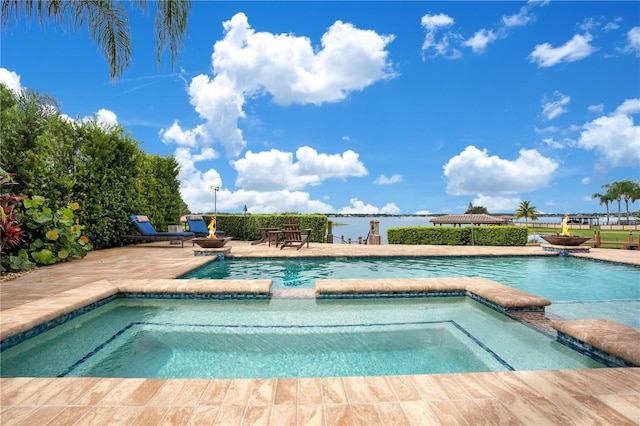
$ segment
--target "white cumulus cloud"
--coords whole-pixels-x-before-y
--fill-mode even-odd
[[[5,68],[0,68],[0,83],[1,83],[13,92],[18,93],[22,92],[23,88],[20,82],[20,76],[16,73]]]
[[[538,67],[550,67],[563,62],[573,62],[587,57],[599,49],[591,45],[592,37],[590,34],[580,35],[576,33],[572,39],[561,46],[555,48],[549,43],[544,43],[536,46],[530,56],[530,60],[538,65]]]
[[[114,112],[103,108],[98,111],[95,115],[98,124],[104,126],[109,126],[118,125],[117,116]]]
[[[334,207],[320,201],[310,199],[309,193],[301,191],[291,191],[285,190],[269,192],[246,191],[240,190],[233,195],[242,195],[250,200],[245,203],[248,207],[249,211],[253,211],[263,213],[284,213],[288,212],[311,213],[335,213]]]
[[[640,113],[640,98],[636,98],[634,99],[628,99],[624,101],[621,105],[617,107],[615,111],[615,115],[621,115],[619,114],[627,115],[631,115]]]
[[[198,126],[191,130],[183,130],[180,126],[177,120],[167,129],[161,129],[159,133],[161,137],[162,142],[167,144],[171,143],[175,143],[180,146],[197,147],[202,140],[201,138],[205,137],[205,132],[202,126]]]
[[[494,41],[499,37],[491,30],[482,29],[474,34],[474,36],[464,42],[463,45],[470,47],[474,53],[480,53],[484,51],[489,43]]]
[[[602,163],[607,166],[627,166],[636,167],[640,166],[640,126],[634,124],[632,114],[640,113],[640,99],[630,99],[622,103],[612,115],[600,117],[584,125],[584,129],[576,142],[576,146],[589,150],[595,150],[598,154]]]
[[[490,213],[503,213],[515,211],[519,206],[521,199],[517,197],[490,196],[481,194],[477,194],[479,195],[472,201],[472,205],[486,207]]]
[[[447,193],[454,195],[483,194],[489,196],[500,196],[532,191],[548,186],[554,171],[558,168],[558,163],[553,160],[543,156],[535,150],[520,150],[518,159],[512,160],[507,160],[494,156],[488,156],[486,149],[481,151],[474,146],[467,146],[464,151],[450,159],[443,167],[447,182]]]
[[[309,185],[319,185],[324,179],[335,178],[361,177],[367,175],[367,170],[359,159],[359,155],[351,150],[347,150],[341,154],[322,154],[307,146],[298,148],[295,155],[297,161],[294,161],[293,153],[280,151],[276,149],[255,153],[251,151],[246,152],[244,158],[233,161],[232,165],[239,174],[235,184],[239,187],[248,190],[294,190],[301,189]]]
[[[398,214],[401,210],[393,203],[389,203],[381,208],[374,206],[370,204],[366,204],[362,201],[356,198],[352,198],[350,201],[351,205],[343,208],[338,211],[338,213],[343,214]]]
[[[224,38],[215,43],[212,56],[213,79],[206,75],[200,75],[193,78],[189,87],[190,102],[204,122],[198,132],[199,137],[216,140],[224,146],[228,157],[237,157],[247,145],[237,121],[245,117],[244,106],[253,97],[270,95],[275,103],[284,106],[292,104],[319,104],[344,100],[351,92],[362,90],[378,81],[395,77],[386,47],[394,40],[394,35],[380,35],[373,31],[359,29],[349,23],[337,21],[326,31],[321,40],[321,49],[315,49],[309,38],[287,34],[274,34],[266,32],[258,32],[251,28],[245,14],[239,13],[223,23]],[[171,128],[180,126],[176,122]]]
[[[633,53],[637,56],[640,56],[640,27],[633,27],[627,34],[627,43],[624,49],[625,52],[629,52]]]

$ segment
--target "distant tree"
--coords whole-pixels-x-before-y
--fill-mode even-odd
[[[599,204],[601,205],[605,204],[606,208],[607,216],[607,224],[608,226],[610,220],[610,216],[609,203],[613,201],[610,197],[610,196],[606,191],[604,194],[600,193],[595,193],[591,195],[592,199],[598,198],[597,199],[599,200]]]
[[[638,181],[625,179],[626,180],[616,181],[603,185],[607,190],[606,194],[613,200],[616,199],[618,206],[618,223],[621,223],[621,201],[624,199],[626,207],[626,211],[627,223],[629,220],[629,199],[633,202],[639,198],[639,193],[640,191]]]
[[[623,180],[621,182],[624,192],[623,196],[624,196],[626,211],[627,223],[629,223],[630,217],[629,205],[629,201],[634,202],[640,198],[640,185],[637,180]]]
[[[36,15],[41,26],[45,21],[63,24],[68,21],[74,30],[86,24],[91,37],[98,46],[109,66],[111,80],[117,79],[131,63],[131,44],[129,18],[125,6],[129,2],[98,0],[76,0],[72,1],[58,0],[2,0],[2,25],[6,28],[10,20],[18,21],[22,14],[29,20]],[[163,53],[168,45],[172,64],[175,64],[178,53],[183,44],[187,28],[187,19],[192,3],[188,0],[156,0],[155,30],[156,34],[156,58],[159,65]],[[145,0],[137,0],[129,3],[146,11],[150,2]]]
[[[522,201],[519,206],[515,213],[516,220],[525,217],[525,223],[529,219],[534,220],[532,221],[538,220],[538,213],[535,206],[531,206],[530,201]]]
[[[473,206],[470,202],[468,208],[465,214],[488,214],[488,211],[486,207],[482,206]]]

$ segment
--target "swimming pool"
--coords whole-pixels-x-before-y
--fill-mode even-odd
[[[315,279],[441,277],[480,276],[549,299],[554,303],[546,311],[570,319],[606,318],[640,329],[640,267],[570,257],[552,256],[501,256],[497,257],[454,257],[296,258],[255,259],[251,258],[227,258],[209,263],[179,278],[240,279],[273,278],[273,288],[293,287],[313,288]]]
[[[198,300],[116,299],[90,312],[2,352],[0,368],[3,377],[38,377],[77,376],[121,377],[201,378],[313,377],[445,373],[485,371],[596,368],[603,366],[530,328],[465,297],[424,299],[344,300],[287,299],[255,300]]]

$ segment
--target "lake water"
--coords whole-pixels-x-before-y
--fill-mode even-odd
[[[406,216],[362,217],[358,216],[344,217],[330,217],[327,219],[333,222],[333,229],[334,243],[341,244],[343,236],[346,243],[350,237],[353,245],[358,243],[358,237],[362,237],[364,241],[367,237],[372,219],[379,222],[379,232],[382,244],[387,244],[387,229],[391,228],[421,226],[435,226],[429,221],[434,217],[430,216]],[[562,220],[562,216],[543,217],[538,222],[545,223],[560,223]]]

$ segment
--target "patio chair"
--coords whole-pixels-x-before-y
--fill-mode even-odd
[[[251,245],[255,245],[267,242],[271,243],[270,237],[271,233],[281,230],[278,228],[268,228],[262,227],[262,226],[258,218],[255,218],[256,225],[261,234],[261,238],[258,240],[252,241]]]
[[[293,217],[290,216],[285,218],[284,227],[280,232],[283,236],[280,249],[287,247],[294,247],[298,250],[306,243],[308,249],[309,245],[309,241],[312,229],[305,229],[301,230],[299,222]]]
[[[120,237],[124,240],[133,241],[135,245],[139,241],[145,241],[149,242],[156,241],[181,241],[181,247],[184,247],[184,241],[191,240],[195,237],[195,232],[158,232],[149,221],[148,216],[136,215],[131,215],[129,218],[135,226],[141,235],[124,235]]]
[[[207,237],[209,234],[209,230],[206,223],[201,215],[188,215],[185,217],[189,228],[189,231],[194,233],[196,237]]]

